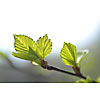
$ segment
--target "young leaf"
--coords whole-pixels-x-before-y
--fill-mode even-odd
[[[21,52],[28,53],[29,51],[29,47],[31,47],[33,51],[36,51],[36,45],[34,41],[29,37],[24,35],[15,35],[14,33],[14,38],[15,40],[14,45],[15,49],[17,52]]]
[[[27,53],[22,52],[18,53],[16,53],[12,52],[12,55],[18,58],[21,58],[22,59],[31,61],[33,63],[34,61],[34,65],[41,65],[41,58],[33,51],[32,50],[29,46],[29,52]]]
[[[12,55],[18,58],[31,61],[31,62],[35,62],[32,64],[37,65],[41,65],[41,60],[39,58],[35,59],[34,60],[34,56],[30,54],[26,53],[14,53],[13,51]]]
[[[83,50],[85,51],[81,51],[77,52],[77,63],[80,63],[87,55],[88,54],[88,50]]]
[[[36,53],[36,49],[37,49],[35,42],[30,38],[24,35],[14,35],[15,42],[14,43],[15,50],[18,52],[16,53],[13,52],[12,55],[19,58],[26,60],[30,60],[30,61],[35,63],[39,65],[41,65],[41,60],[40,56]]]
[[[65,43],[64,41],[64,44],[60,54],[61,58],[64,63],[64,64],[72,66],[76,66],[77,57],[76,56],[76,46],[74,46],[74,45],[70,43]]]
[[[37,39],[37,51],[36,51],[39,56],[43,59],[44,59],[44,57],[48,56],[52,49],[52,42],[51,44],[50,39],[48,39],[47,33],[46,35],[41,38],[41,36],[38,41]]]

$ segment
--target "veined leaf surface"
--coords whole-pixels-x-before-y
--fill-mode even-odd
[[[15,43],[14,41],[15,50],[18,52],[16,53],[13,52],[12,55],[21,59],[27,60],[31,60],[30,61],[35,63],[33,64],[37,63],[35,64],[41,65],[41,59],[37,53],[36,52],[37,47],[36,46],[35,42],[30,38],[24,35],[14,35]]]
[[[31,61],[32,62],[34,62],[34,65],[41,65],[41,59],[37,57],[38,58],[34,58],[34,55],[33,55],[29,53],[18,53],[12,52],[12,55],[18,58]]]
[[[76,56],[76,46],[74,46],[74,45],[70,43],[65,43],[64,41],[64,44],[60,54],[61,56],[61,58],[64,63],[64,64],[72,66],[76,66],[77,57]]]
[[[41,38],[41,36],[38,41],[37,39],[37,50],[36,51],[39,56],[43,59],[44,59],[44,57],[48,56],[52,49],[52,42],[51,44],[50,39],[48,39],[47,33],[46,35]]]
[[[33,51],[36,51],[36,45],[34,41],[29,37],[24,35],[15,35],[14,33],[14,38],[15,40],[14,45],[15,49],[17,52],[21,52],[28,53],[29,51],[29,47],[31,47]]]

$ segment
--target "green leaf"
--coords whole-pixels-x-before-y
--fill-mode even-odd
[[[32,64],[39,65],[41,65],[42,60],[44,60],[44,56],[45,57],[51,52],[52,48],[52,44],[48,38],[47,33],[45,36],[44,35],[42,39],[41,36],[37,42],[36,44],[30,37],[23,35],[14,35],[15,43],[14,41],[14,46],[17,53],[14,53],[13,51],[12,55],[21,59],[28,60],[32,62]]]
[[[100,83],[100,77],[98,77],[97,82]]]
[[[37,39],[37,51],[36,51],[39,56],[43,59],[44,59],[44,57],[48,56],[50,53],[52,49],[52,42],[51,44],[50,39],[48,39],[47,33],[46,35],[41,38],[41,36],[38,41]]]
[[[41,65],[41,58],[40,57],[36,52],[37,47],[34,41],[30,38],[24,35],[14,35],[15,43],[14,41],[15,50],[18,52],[16,53],[13,52],[12,55],[19,58],[26,60],[31,60],[29,61],[34,62],[34,64],[39,65]]]
[[[88,50],[83,50],[85,51],[81,51],[77,52],[77,63],[80,63],[87,55],[88,54]]]
[[[29,37],[24,35],[15,35],[14,33],[14,38],[15,40],[14,45],[15,49],[17,52],[21,52],[28,53],[29,51],[29,47],[32,48],[33,51],[36,51],[36,45],[34,41]]]
[[[12,55],[14,56],[25,60],[29,60],[30,61],[36,65],[41,65],[41,59],[29,46],[29,53],[19,52],[21,53],[14,53],[13,51]]]
[[[84,79],[79,80],[75,83],[92,83],[92,81],[90,77],[88,76],[86,80]]]
[[[37,65],[41,65],[41,61],[40,58],[34,58],[34,55],[33,55],[29,53],[16,53],[12,52],[12,55],[18,58],[31,61],[31,62],[35,62],[31,64]]]
[[[70,43],[65,43],[64,41],[64,44],[60,54],[61,58],[64,63],[64,64],[72,66],[76,66],[77,57],[76,56],[76,46],[74,46],[74,45]]]

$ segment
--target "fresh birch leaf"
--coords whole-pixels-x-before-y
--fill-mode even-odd
[[[43,59],[44,59],[44,57],[48,56],[50,53],[52,49],[52,42],[51,44],[50,39],[48,39],[47,33],[46,35],[41,38],[41,36],[38,41],[37,39],[37,51],[36,51],[39,56]]]
[[[18,58],[31,61],[31,62],[35,62],[31,64],[37,65],[41,65],[41,61],[40,58],[34,58],[34,55],[33,55],[29,53],[16,53],[12,52],[12,55]]]
[[[65,43],[64,41],[64,44],[60,54],[62,60],[64,64],[72,66],[76,66],[77,57],[76,56],[76,46],[74,46],[74,45],[70,43]]]
[[[85,51],[81,51],[77,52],[77,63],[80,63],[87,55],[88,54],[88,50],[83,50]]]
[[[21,52],[28,53],[29,51],[29,47],[31,47],[33,51],[36,51],[36,45],[34,41],[29,37],[24,35],[15,35],[14,33],[14,38],[15,40],[14,45],[15,49],[17,52]]]
[[[32,55],[28,53],[22,53],[24,52],[20,53],[22,52],[18,53],[12,52],[12,55],[18,58],[25,59],[23,60],[28,60],[32,61],[33,59],[33,55]]]
[[[34,61],[38,59],[42,59],[29,47],[29,52],[27,53],[23,52],[15,53],[14,52],[12,53],[14,57],[15,56],[19,58],[27,60]]]
[[[32,64],[37,65],[41,65],[41,59],[29,46],[29,53],[19,52],[21,53],[14,53],[13,51],[12,55],[18,58],[31,61],[32,63]],[[35,63],[33,63],[33,62],[34,62]]]
[[[35,64],[41,65],[41,59],[36,52],[37,47],[36,46],[35,42],[30,38],[24,35],[14,35],[15,43],[14,41],[15,50],[18,52],[16,53],[13,52],[12,55],[21,59],[27,60],[31,60],[29,61],[34,62],[34,64],[37,63]]]

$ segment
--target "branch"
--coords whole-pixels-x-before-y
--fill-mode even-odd
[[[51,66],[47,65],[46,69],[47,67],[47,70],[53,70],[59,72],[60,72],[74,76],[85,79],[87,78],[81,74],[78,74],[67,71],[61,69]],[[92,81],[94,83],[98,83],[96,81]],[[44,68],[43,65],[42,67]]]
[[[81,74],[78,74],[67,71],[61,69],[48,65],[46,67],[42,66],[42,68],[44,68],[48,70],[53,70],[59,72],[60,72],[74,76],[85,79],[87,78]],[[21,72],[27,73],[31,75],[32,77],[32,74],[20,69],[15,67],[10,60],[11,59],[7,59],[12,68]],[[97,83],[97,82],[92,80],[93,83]]]

